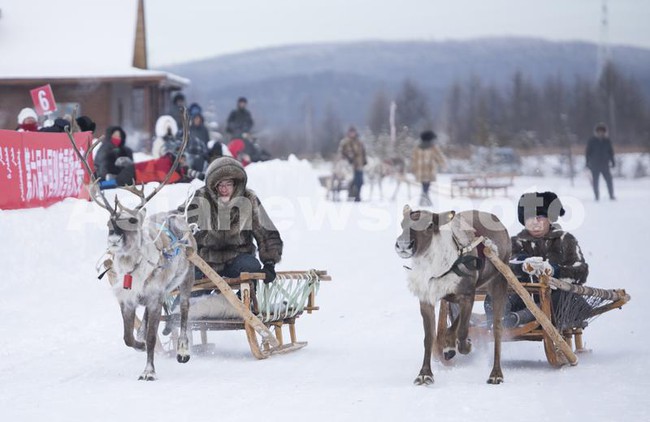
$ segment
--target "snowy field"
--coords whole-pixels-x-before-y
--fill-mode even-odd
[[[107,213],[91,203],[70,199],[46,209],[0,211],[0,266],[2,273],[0,284],[0,419],[4,421],[279,421],[298,420],[335,421],[419,421],[444,420],[494,422],[515,421],[650,421],[650,342],[647,336],[650,307],[644,305],[650,292],[647,274],[650,196],[650,179],[615,179],[618,201],[594,201],[586,177],[577,178],[574,188],[565,179],[518,177],[509,197],[475,201],[438,196],[433,198],[435,210],[478,208],[498,214],[514,235],[521,228],[516,219],[516,200],[524,190],[555,190],[569,212],[560,222],[577,236],[590,266],[589,286],[627,289],[633,300],[622,309],[604,314],[586,329],[584,340],[591,353],[580,355],[579,365],[555,370],[547,364],[541,342],[505,343],[502,359],[506,383],[496,386],[485,384],[491,367],[491,347],[476,345],[470,356],[457,356],[452,367],[433,362],[435,385],[418,388],[411,383],[421,367],[423,335],[417,300],[407,290],[403,265],[393,249],[402,207],[409,199],[404,188],[395,202],[368,199],[359,204],[326,202],[315,173],[308,163],[291,159],[287,162],[275,161],[249,166],[249,186],[257,191],[280,229],[285,242],[284,258],[278,269],[328,269],[334,281],[323,283],[317,300],[322,309],[297,321],[298,338],[310,344],[299,352],[258,361],[251,355],[243,332],[209,332],[209,341],[215,344],[215,354],[193,356],[185,366],[160,354],[156,359],[158,382],[143,382],[136,380],[145,365],[145,355],[123,346],[120,310],[105,280],[97,281],[95,265],[105,249]],[[183,202],[190,185],[167,186],[153,201],[149,212],[169,209]],[[392,193],[393,186],[386,182],[384,191]],[[442,175],[440,184],[448,183],[450,176]],[[411,205],[418,205],[414,187]]]

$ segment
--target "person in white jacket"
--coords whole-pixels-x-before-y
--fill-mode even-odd
[[[155,138],[152,147],[152,155],[154,158],[158,158],[164,155],[165,147],[166,143],[173,142],[177,139],[176,136],[178,132],[178,126],[176,121],[171,115],[162,115],[157,119],[155,127]]]

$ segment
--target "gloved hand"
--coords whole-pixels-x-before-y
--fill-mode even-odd
[[[265,274],[265,278],[264,281],[265,283],[269,283],[274,281],[276,277],[275,267],[275,263],[272,261],[266,261],[263,266],[262,270]]]
[[[524,253],[521,253],[512,257],[511,256],[510,262],[514,264],[521,263],[525,261],[525,260],[530,257],[528,255]]]
[[[525,259],[522,265],[522,270],[528,274],[538,276],[543,275],[552,276],[554,273],[554,269],[547,259],[546,261],[541,257],[530,257]]]

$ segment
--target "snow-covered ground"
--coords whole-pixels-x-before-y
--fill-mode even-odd
[[[650,421],[650,342],[647,337],[650,308],[644,305],[650,292],[645,265],[650,254],[646,236],[650,233],[650,179],[616,179],[617,201],[594,202],[586,177],[577,178],[575,186],[560,178],[517,178],[509,197],[480,200],[434,198],[435,210],[478,208],[499,214],[514,235],[520,228],[515,215],[516,200],[524,190],[553,190],[559,194],[569,212],[561,222],[578,237],[590,266],[589,285],[607,288],[625,288],[633,298],[622,310],[609,312],[592,323],[585,331],[586,346],[594,351],[580,356],[579,365],[555,370],[547,364],[541,342],[505,343],[503,354],[505,384],[494,386],[485,383],[491,367],[491,347],[477,346],[470,356],[457,356],[454,366],[433,365],[435,385],[418,388],[411,383],[420,369],[422,354],[422,329],[417,300],[407,290],[403,265],[393,249],[402,207],[409,199],[403,189],[397,202],[367,200],[359,204],[326,202],[314,171],[306,161],[286,160],[249,166],[249,186],[257,191],[281,231],[286,244],[284,258],[278,269],[328,269],[334,281],[323,283],[318,298],[321,310],[298,319],[298,339],[309,341],[309,346],[295,353],[257,361],[251,356],[243,332],[211,332],[208,339],[216,345],[214,355],[193,356],[185,366],[160,354],[156,359],[158,382],[136,381],[145,363],[145,355],[123,346],[120,312],[105,279],[98,282],[94,265],[105,249],[105,212],[91,203],[70,199],[46,209],[0,211],[0,321],[0,418],[4,421],[152,421],[257,420],[414,421],[447,420],[498,422],[516,420],[539,421]],[[183,201],[190,185],[167,186],[153,201],[150,212],[174,207]],[[450,177],[442,174],[440,182],[443,187]],[[411,205],[418,205],[414,189]]]

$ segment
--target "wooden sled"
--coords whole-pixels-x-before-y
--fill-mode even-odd
[[[244,330],[253,356],[258,359],[264,359],[274,354],[288,353],[305,347],[308,343],[297,341],[295,322],[304,312],[311,313],[319,309],[315,302],[316,295],[321,281],[330,281],[331,277],[324,271],[279,271],[275,281],[264,284],[265,273],[241,273],[238,278],[222,278],[196,254],[188,257],[208,277],[196,281],[193,290],[210,292],[217,288],[224,297],[235,309],[241,317],[235,318],[214,318],[206,317],[188,320],[188,329],[200,332],[202,347],[208,346],[206,331]],[[169,313],[171,306],[166,306],[162,318],[172,330],[170,345],[176,345],[175,335],[180,323],[178,314]],[[286,325],[289,330],[289,342],[285,343],[282,328]],[[239,296],[232,290],[239,289]]]
[[[492,253],[491,249],[486,247],[485,253],[499,271],[506,277],[509,287],[509,293],[517,293],[535,317],[533,321],[517,327],[503,329],[502,341],[542,341],[548,363],[552,366],[558,368],[568,364],[577,366],[578,360],[576,353],[585,352],[583,340],[583,326],[577,326],[558,329],[552,310],[551,293],[552,289],[558,289],[578,294],[593,295],[606,299],[610,302],[593,310],[591,318],[614,309],[619,309],[631,299],[624,289],[608,290],[574,285],[546,276],[540,276],[540,283],[521,283],[512,272],[509,266],[501,261]],[[489,341],[493,337],[490,327],[486,322],[484,316],[477,318],[473,315],[469,331],[469,338]],[[451,303],[443,299],[440,304],[437,332],[437,337],[442,339],[451,322]],[[486,297],[486,291],[476,291],[475,302],[483,302]],[[442,356],[441,346],[436,345],[438,355]]]

